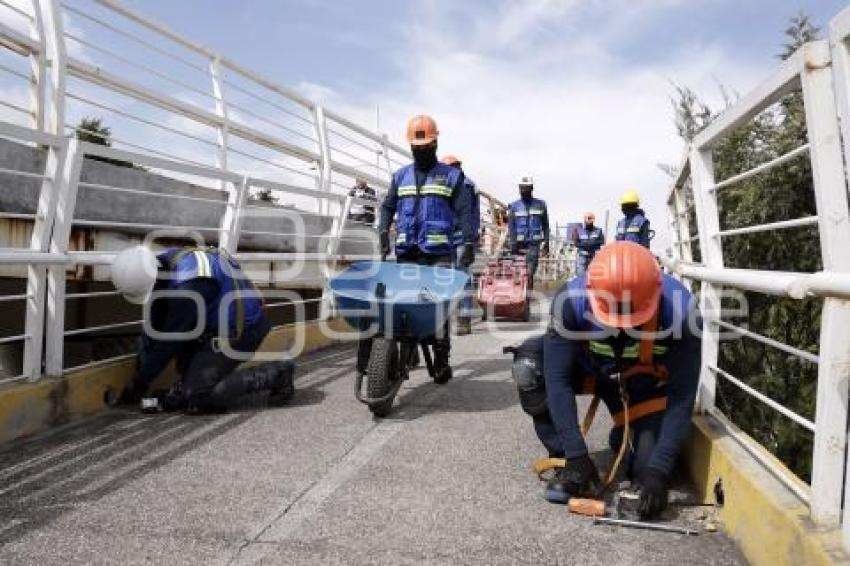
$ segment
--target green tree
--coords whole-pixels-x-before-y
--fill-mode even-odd
[[[787,38],[782,51],[778,56],[781,60],[787,60],[805,43],[819,39],[821,28],[814,25],[808,16],[801,11],[797,16],[790,18],[789,26],[784,33]]]
[[[80,121],[75,130],[76,138],[82,141],[98,145],[111,146],[111,129],[103,124],[102,119],[89,117],[83,117]]]
[[[112,147],[112,133],[110,128],[103,123],[101,118],[83,117],[75,128],[75,136],[81,141],[93,144]],[[126,161],[92,155],[87,158],[117,166],[133,168],[134,164]]]

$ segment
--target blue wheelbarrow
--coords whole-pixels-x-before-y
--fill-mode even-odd
[[[430,376],[437,383],[446,383],[451,377],[451,369],[436,372],[431,351],[437,335],[445,329],[452,310],[463,294],[468,278],[466,274],[453,269],[373,261],[367,261],[353,264],[328,282],[337,311],[351,325],[370,337],[361,341],[361,356],[365,359],[364,347],[368,348],[368,362],[358,368],[355,393],[357,399],[368,406],[372,413],[382,418],[390,412],[395,397],[403,382],[409,378],[409,370],[417,365],[420,347]],[[363,393],[363,380],[366,379],[366,394]]]

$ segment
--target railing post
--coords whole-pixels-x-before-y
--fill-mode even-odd
[[[42,24],[44,28],[44,47],[50,71],[47,75],[50,94],[49,98],[45,97],[46,108],[43,109],[46,129],[51,133],[58,136],[63,136],[65,124],[66,65],[67,61],[64,31],[61,8],[59,0],[41,0],[40,6]]]
[[[228,139],[229,135],[229,119],[227,106],[225,101],[221,73],[221,64],[219,55],[211,59],[209,67],[215,105],[216,114],[223,120],[217,129],[217,166],[222,170],[227,170]],[[225,189],[228,183],[222,179],[220,188]]]
[[[805,44],[801,77],[811,157],[814,190],[819,220],[819,230],[823,269],[828,272],[850,272],[850,225],[846,184],[833,82],[829,44],[824,41]],[[848,397],[848,379],[850,375],[850,345],[846,333],[850,325],[850,303],[827,297],[822,309],[813,460],[811,513],[813,521],[821,527],[838,526],[842,503],[841,497],[844,474]],[[845,534],[850,527],[845,524]]]
[[[49,133],[59,136],[64,134],[66,61],[64,37],[59,0],[45,0],[34,8],[39,8],[44,31],[43,46],[46,61],[50,66],[50,72],[45,75],[49,84],[41,84],[42,89],[49,85],[51,97],[43,98],[42,115],[45,127]],[[30,265],[27,271],[27,308],[25,324],[27,339],[24,346],[23,361],[23,374],[30,380],[37,380],[41,375],[44,346],[45,306],[47,299],[47,270],[46,266]],[[41,187],[30,245],[31,250],[38,252],[49,252],[57,201],[62,188],[62,177],[67,151],[66,143],[60,146],[50,146],[46,148],[45,179]]]
[[[846,29],[841,29],[840,19],[836,18],[830,25],[830,46],[832,62],[833,80],[833,88],[835,93],[837,109],[844,143],[844,155],[850,155],[850,44]],[[842,535],[845,548],[850,548],[850,494],[846,488],[850,483],[850,454],[848,454],[844,472],[844,501],[842,523]],[[840,324],[840,321],[825,321],[822,317],[822,330],[829,325]],[[848,184],[850,184],[850,169],[844,168]],[[833,306],[830,310],[830,315],[837,309]],[[843,308],[847,308],[845,303]]]
[[[680,260],[691,263],[693,261],[690,223],[687,203],[684,197],[684,187],[677,185],[674,192],[674,199],[677,216],[678,237],[680,249],[679,250]]]
[[[319,105],[315,105],[313,109],[313,113],[315,128],[321,160],[319,164],[319,174],[317,180],[319,190],[331,192],[331,177],[332,173],[331,164],[331,152],[327,130],[327,120],[323,107]],[[329,199],[320,199],[317,204],[318,212],[325,215],[329,214]]]
[[[698,224],[703,260],[706,266],[713,269],[723,269],[722,244],[719,237],[719,214],[715,194],[711,189],[715,183],[712,150],[693,147],[690,152],[690,163]],[[703,281],[700,292],[701,302],[700,306],[704,320],[702,347],[702,363],[698,401],[698,409],[704,413],[715,407],[716,383],[716,376],[708,367],[717,365],[719,353],[719,328],[710,322],[720,314],[719,287]]]
[[[30,97],[32,116],[32,127],[37,130],[45,131],[45,101],[48,67],[46,63],[46,57],[47,41],[41,4],[41,0],[32,0],[33,10],[33,20],[30,26],[31,34],[40,42],[40,48],[38,52],[30,55],[31,76]]]
[[[76,139],[70,139],[68,145],[67,152],[58,185],[56,204],[56,210],[50,242],[50,253],[63,254],[67,253],[76,205],[80,176],[84,155],[81,143]],[[63,374],[64,364],[65,316],[66,296],[66,265],[55,265],[48,268],[47,279],[47,292],[45,370],[48,377],[59,377]]]
[[[247,177],[243,177],[242,182],[237,186],[231,186],[228,192],[228,200],[222,222],[219,238],[219,247],[232,255],[238,251],[238,245],[240,237],[244,204],[248,193],[249,182]]]

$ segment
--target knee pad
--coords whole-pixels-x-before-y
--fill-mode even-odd
[[[531,389],[518,388],[520,404],[524,412],[530,416],[537,418],[549,415],[545,388],[540,387],[536,387]]]

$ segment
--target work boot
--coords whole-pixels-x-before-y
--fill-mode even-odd
[[[433,365],[434,369],[434,375],[433,379],[436,384],[445,384],[452,379],[453,375],[452,370],[449,364],[449,349],[435,346],[434,349],[434,361]]]
[[[271,406],[281,406],[293,398],[295,392],[294,383],[294,378],[295,364],[290,359],[273,363],[274,371],[271,372],[271,378],[269,384],[269,393],[268,404]]]
[[[589,456],[585,455],[578,458],[568,459],[566,467],[557,469],[553,477],[547,483],[544,493],[544,498],[551,503],[566,504],[573,497],[593,496],[599,485],[599,476],[595,465]]]
[[[471,319],[468,317],[458,317],[456,325],[456,335],[460,336],[464,336],[472,334],[471,323]]]
[[[156,395],[159,400],[160,406],[164,412],[177,412],[185,409],[187,405],[182,386],[182,381],[179,380],[173,384],[171,388],[163,392],[159,395]]]

